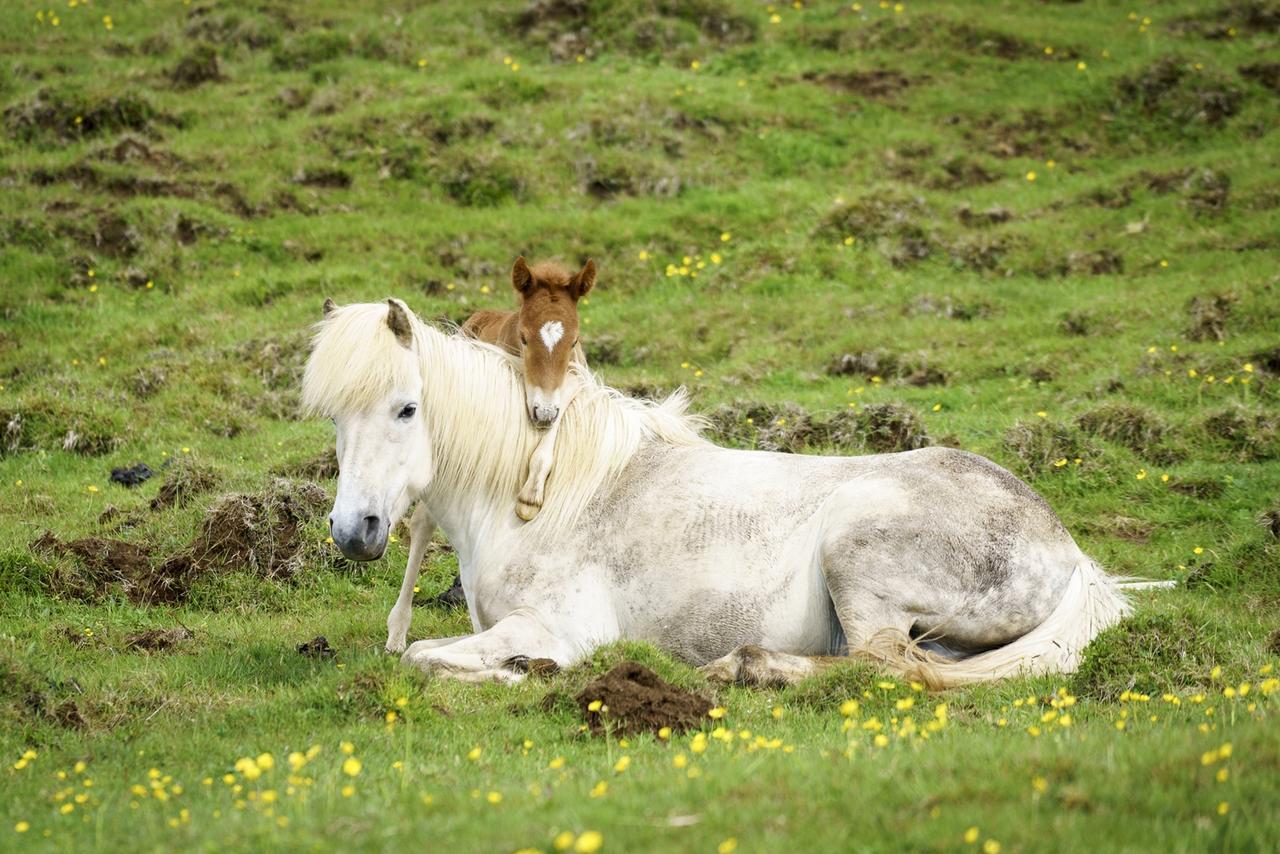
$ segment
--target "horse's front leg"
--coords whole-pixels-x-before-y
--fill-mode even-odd
[[[403,663],[416,667],[427,673],[468,682],[498,681],[512,683],[523,680],[524,674],[516,669],[515,662],[538,658],[552,659],[559,667],[566,667],[575,661],[576,651],[572,644],[557,636],[529,611],[521,610],[508,615],[487,630],[444,644],[431,641],[419,641],[410,646],[402,658]]]
[[[420,501],[410,519],[410,552],[399,596],[387,619],[388,635],[385,648],[388,653],[398,653],[404,651],[411,622],[414,588],[418,580],[422,561],[435,529],[435,523],[427,511],[425,503]]]
[[[530,458],[528,476],[517,496],[516,511],[519,518],[527,522],[535,519],[544,504],[546,480],[550,472],[554,458],[555,446],[563,413],[546,431]]]

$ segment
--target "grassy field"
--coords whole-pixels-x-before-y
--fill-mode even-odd
[[[446,847],[461,850],[1107,850],[1275,850],[1280,830],[1280,414],[1280,72],[1276,2],[758,3],[745,0],[570,0],[410,2],[10,1],[0,12],[0,720],[0,850],[116,850]],[[381,650],[406,551],[401,540],[376,564],[348,565],[325,540],[323,517],[333,490],[330,424],[300,419],[296,383],[321,302],[403,297],[423,318],[464,319],[473,309],[510,307],[509,264],[517,256],[597,261],[600,285],[582,308],[588,356],[610,384],[644,395],[687,386],[723,442],[799,452],[864,453],[942,443],[981,452],[1026,478],[1057,510],[1084,549],[1115,573],[1179,580],[1177,590],[1137,595],[1135,616],[1096,639],[1079,674],[928,694],[858,664],[785,690],[718,689],[652,647],[619,644],[569,672],[512,687],[447,685],[402,669]],[[625,659],[638,660],[725,710],[697,735],[591,738],[573,697],[589,679]],[[428,602],[451,580],[455,559],[441,541],[424,571],[411,639],[467,632],[467,615]],[[111,469],[143,461],[156,475],[132,490],[109,481]],[[303,656],[296,647],[322,634],[334,655]]]

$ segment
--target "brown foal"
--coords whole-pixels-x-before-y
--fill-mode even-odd
[[[517,515],[526,522],[535,518],[543,503],[545,483],[552,463],[560,416],[573,397],[573,382],[566,382],[570,362],[586,367],[586,358],[579,342],[578,302],[594,285],[596,273],[594,263],[589,259],[578,273],[571,274],[558,264],[545,262],[530,267],[523,257],[518,257],[512,269],[513,286],[520,296],[521,305],[518,311],[483,311],[473,314],[462,326],[463,334],[502,348],[522,358],[527,407],[532,423],[548,431],[531,456],[528,477],[517,498]]]

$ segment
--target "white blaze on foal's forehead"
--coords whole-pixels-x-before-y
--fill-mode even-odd
[[[548,321],[541,328],[539,334],[541,339],[548,351],[552,351],[563,336],[564,332],[564,327],[562,321]]]

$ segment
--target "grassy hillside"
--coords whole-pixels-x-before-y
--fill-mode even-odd
[[[743,0],[412,2],[13,1],[0,5],[0,619],[0,849],[449,845],[466,850],[831,848],[877,850],[1271,849],[1280,830],[1280,682],[1280,277],[1280,6],[1273,2],[756,3]],[[299,418],[297,380],[320,303],[402,297],[423,317],[459,321],[476,309],[510,307],[509,266],[516,255],[597,261],[600,285],[583,307],[587,353],[609,383],[645,395],[686,385],[725,443],[798,452],[863,453],[942,443],[981,452],[1026,478],[1056,509],[1084,548],[1114,572],[1181,581],[1177,591],[1141,594],[1135,617],[1097,639],[1080,674],[928,695],[856,666],[785,691],[719,690],[654,649],[622,644],[574,671],[515,687],[445,685],[405,671],[380,652],[406,551],[401,541],[376,565],[348,565],[326,541],[321,521],[332,491],[331,426]],[[586,736],[572,694],[620,659],[638,659],[728,711],[699,737],[603,739]],[[454,573],[443,541],[425,570],[411,638],[466,632],[466,614],[428,603]],[[145,462],[156,475],[132,490],[109,481],[111,469]],[[333,656],[296,651],[323,634]]]

